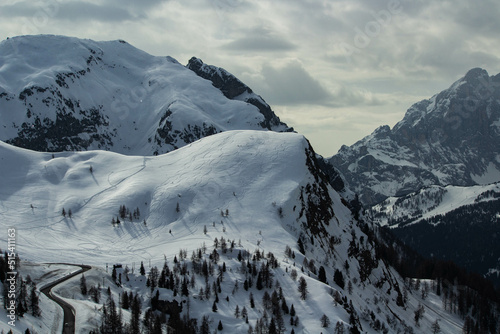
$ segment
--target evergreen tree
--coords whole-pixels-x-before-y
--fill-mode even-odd
[[[321,326],[324,328],[328,328],[330,324],[330,320],[324,313],[323,315],[320,319],[321,322]]]
[[[62,212],[63,217],[66,217],[66,212],[64,208],[63,207]]]
[[[188,281],[186,277],[184,277],[182,282],[181,289],[181,295],[184,296],[188,296],[189,294],[188,285]]]
[[[207,315],[203,315],[201,323],[199,330],[199,333],[202,334],[210,334],[210,320],[208,316]]]
[[[324,267],[322,266],[320,266],[318,274],[318,280],[323,283],[327,283],[326,272]]]
[[[241,317],[245,319],[247,318],[248,314],[248,312],[245,306],[244,306],[241,311]]]
[[[121,316],[121,312],[117,312],[116,305],[113,299],[112,295],[110,295],[107,302],[103,307],[103,317],[101,325],[101,333],[122,333],[122,328],[123,326]]]
[[[141,262],[140,271],[140,275],[145,276],[145,270],[142,260]]]
[[[336,324],[335,329],[335,334],[343,334],[345,333],[344,326],[342,322],[338,321]]]
[[[19,292],[16,299],[16,308],[17,314],[19,317],[23,317],[24,313],[28,311],[27,302],[26,300],[27,296],[26,284],[25,283],[21,276],[19,274],[18,280]]]
[[[304,277],[300,277],[299,282],[298,290],[300,294],[301,299],[304,300],[307,298],[308,289],[307,288],[307,283]]]
[[[258,290],[262,290],[264,286],[263,285],[263,279],[262,275],[263,277],[262,271],[260,271],[257,277],[256,287]]]
[[[216,302],[214,300],[212,307],[212,312],[217,312],[218,310]]]
[[[268,333],[271,334],[277,334],[278,332],[276,325],[276,322],[274,317],[272,317],[268,328]]]
[[[91,297],[91,298],[94,303],[99,303],[100,299],[100,287],[96,288],[95,286],[91,286],[88,292]]]
[[[305,248],[301,238],[299,236],[298,242],[298,246],[300,253],[303,253],[301,254],[305,255]]]
[[[420,321],[423,317],[425,310],[423,306],[424,305],[419,304],[416,311],[414,313],[414,318],[416,326],[419,327],[420,325]]]
[[[281,306],[281,310],[282,310],[284,314],[289,314],[290,311],[289,310],[288,306],[286,302],[286,300],[283,296]]]
[[[119,210],[119,214],[120,218],[125,219],[127,214],[127,209],[125,205],[121,205]]]
[[[130,329],[130,333],[133,334],[140,334],[140,320],[139,322],[141,311],[141,304],[138,295],[134,295],[131,299],[129,295],[129,300],[131,303],[131,310]]]
[[[154,321],[155,319],[155,315],[152,309],[153,308],[148,308],[145,313],[143,319],[143,332],[148,333],[146,334],[151,334],[153,330]]]
[[[31,288],[30,297],[30,306],[31,314],[35,317],[37,317],[41,315],[41,310],[39,306],[39,298],[36,292],[36,285],[37,284],[33,283]]]
[[[121,307],[126,310],[128,310],[130,306],[129,300],[127,292],[124,291],[121,295]]]
[[[80,280],[80,286],[81,294],[85,296],[86,296],[88,291],[87,289],[86,280],[84,275],[82,272],[82,276]]]
[[[217,329],[220,331],[224,330],[223,329],[223,326],[221,321],[220,319],[218,325]]]
[[[431,329],[433,334],[437,334],[441,332],[441,329],[437,318],[436,321],[431,325]]]
[[[293,317],[296,315],[296,312],[294,308],[294,306],[292,303],[290,310],[290,316]]]
[[[151,307],[153,311],[157,310],[159,307],[159,291],[157,288],[155,296],[151,298]]]
[[[163,334],[162,327],[162,322],[160,317],[158,316],[156,316],[154,322],[152,334]]]
[[[340,270],[336,269],[334,273],[334,281],[340,288],[344,289],[345,284],[342,272]]]

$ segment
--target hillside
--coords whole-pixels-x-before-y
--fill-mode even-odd
[[[420,101],[409,108],[403,119],[392,128],[388,126],[381,126],[371,134],[349,147],[344,146],[328,161],[342,173],[351,189],[360,195],[361,202],[368,206],[379,203],[390,196],[402,196],[431,185],[454,185],[467,186],[492,183],[500,180],[500,75],[490,76],[485,70],[477,68],[471,70],[447,89],[426,100]]]
[[[500,183],[495,183],[490,185],[465,187],[453,186],[442,187],[438,186],[426,187],[415,193],[400,197],[391,197],[369,209],[368,214],[377,223],[388,228],[405,243],[415,249],[428,258],[432,257],[443,260],[451,260],[467,269],[489,277],[499,286],[500,263],[498,256],[500,249],[498,239],[500,235]]]
[[[17,230],[17,245],[20,256],[33,262],[65,262],[84,263],[104,268],[106,264],[120,264],[136,270],[125,282],[125,271],[120,270],[122,285],[111,287],[114,300],[124,291],[140,295],[143,318],[155,291],[146,286],[146,277],[137,273],[141,261],[147,268],[145,275],[151,275],[155,266],[161,269],[166,262],[179,283],[190,281],[187,291],[171,289],[154,279],[161,301],[190,301],[190,308],[183,307],[179,316],[197,319],[200,326],[204,314],[210,316],[212,332],[220,320],[229,332],[246,333],[249,327],[268,326],[274,321],[288,331],[315,333],[333,331],[336,325],[367,332],[394,332],[406,330],[427,333],[438,318],[443,331],[459,334],[464,320],[443,310],[433,282],[428,282],[425,296],[377,257],[373,237],[365,234],[319,168],[314,151],[302,135],[258,131],[231,131],[211,136],[169,153],[155,157],[125,156],[110,152],[96,151],[69,153],[36,153],[4,144],[0,145],[1,172],[2,228],[14,226]],[[60,291],[74,305],[82,317],[96,318],[95,309],[106,302],[104,289],[99,303],[79,293],[77,280]],[[281,311],[266,307],[265,296],[281,290],[289,308],[292,303],[300,321]],[[235,320],[235,306],[248,308],[249,325],[243,319]],[[103,271],[98,268],[86,278],[95,287],[102,280]],[[203,276],[199,270],[202,261],[207,261],[218,275]],[[199,299],[200,290],[213,285],[219,290],[219,303],[212,288],[205,299]],[[308,292],[302,300],[298,287],[300,281],[306,282]],[[237,283],[241,288],[250,278],[253,282],[252,288],[234,290]],[[323,327],[320,320],[323,314],[330,320],[330,329]],[[412,319],[421,304],[424,310],[417,323]],[[248,303],[250,291],[257,302],[254,310]],[[81,328],[88,330],[91,323],[80,319]],[[124,321],[130,319],[130,312],[123,310]],[[50,315],[45,314],[44,324],[51,323]],[[244,269],[255,265],[255,274]],[[112,281],[107,273],[105,287]],[[0,242],[5,245],[7,241],[2,234]],[[215,303],[219,311],[212,311]]]
[[[264,100],[227,71],[213,66],[209,67],[221,76],[218,87],[170,57],[156,57],[139,50],[122,40],[102,42],[61,36],[39,35],[14,37],[0,42],[0,140],[17,146],[39,151],[55,152],[60,151],[107,150],[130,155],[149,155],[166,153],[209,135],[228,130],[258,130],[289,131],[293,130],[281,122]],[[225,89],[233,86],[236,81],[239,94],[228,95]]]

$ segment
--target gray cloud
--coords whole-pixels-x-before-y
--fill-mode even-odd
[[[222,46],[222,49],[234,51],[260,52],[275,51],[288,51],[296,49],[296,46],[288,40],[282,37],[277,36],[267,29],[259,28],[247,32],[245,36],[237,39]]]
[[[278,68],[268,64],[264,65],[261,72],[268,89],[267,93],[269,97],[268,98],[272,103],[281,104],[321,104],[327,102],[331,95],[322,87],[320,83],[307,72],[300,63],[295,61]]]
[[[24,17],[36,19],[39,16],[45,15],[53,19],[63,20],[78,21],[91,20],[107,22],[112,22],[129,20],[137,18],[137,15],[133,15],[127,10],[117,6],[105,5],[97,5],[85,2],[42,2],[34,6],[32,2],[17,2],[11,5],[6,5],[0,6],[0,15],[6,17]]]

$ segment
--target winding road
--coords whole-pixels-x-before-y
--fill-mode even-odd
[[[75,311],[73,307],[68,303],[59,297],[52,293],[52,288],[65,281],[91,269],[91,267],[86,265],[80,265],[65,263],[50,263],[52,264],[69,265],[82,268],[72,273],[46,285],[39,290],[50,299],[62,307],[64,314],[63,327],[62,334],[75,334]]]

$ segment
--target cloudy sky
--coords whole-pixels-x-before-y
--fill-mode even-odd
[[[204,62],[225,68],[247,84],[270,104],[281,119],[309,138],[317,152],[330,157],[344,144],[352,144],[383,124],[393,125],[401,119],[409,106],[446,88],[473,67],[482,67],[492,75],[500,72],[500,19],[500,2],[496,0],[435,0],[257,0],[253,1],[241,0],[85,0],[3,0],[0,6],[0,37],[30,34],[58,34],[98,40],[122,39],[151,54],[161,56],[170,55],[185,65],[192,56],[200,57]]]

